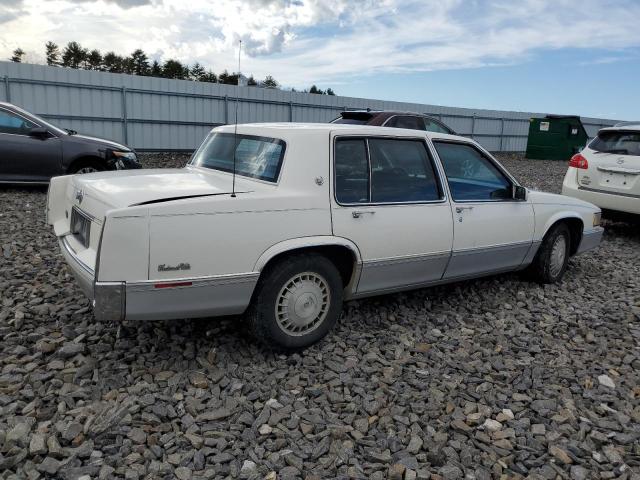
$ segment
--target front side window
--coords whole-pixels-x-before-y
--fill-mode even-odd
[[[281,140],[273,138],[240,134],[222,133],[213,133],[205,141],[195,154],[191,163],[194,165],[226,172],[233,172],[235,156],[235,170],[237,175],[273,182],[277,182],[281,168],[285,151],[285,143]]]
[[[605,153],[611,153],[623,155],[629,155],[640,156],[640,132],[608,131],[598,133],[600,134],[592,141],[589,147],[594,150]]]
[[[395,128],[400,128],[416,130],[425,130],[425,126],[422,118],[415,116],[407,116],[399,115],[391,118],[384,126]]]
[[[445,171],[453,199],[457,201],[482,201],[512,199],[511,183],[499,169],[475,147],[465,144],[440,142],[434,141],[435,146]]]
[[[376,138],[340,138],[336,140],[335,157],[335,178],[336,198],[339,203],[351,204],[362,203],[395,203],[436,201],[443,198],[432,161],[422,140],[411,140]]]
[[[28,135],[30,129],[36,127],[35,124],[19,116],[4,110],[0,110],[0,133],[23,135]]]

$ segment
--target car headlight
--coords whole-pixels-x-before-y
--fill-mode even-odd
[[[596,227],[600,225],[601,221],[601,212],[598,212],[593,214],[593,227]]]
[[[137,163],[137,157],[135,153],[133,152],[125,152],[113,151],[113,154],[115,158],[120,160],[124,159],[128,159],[129,160]]]

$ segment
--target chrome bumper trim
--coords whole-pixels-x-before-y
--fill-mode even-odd
[[[640,199],[640,195],[627,193],[623,192],[614,191],[610,191],[582,186],[583,185],[579,185],[577,190],[582,190],[588,192],[609,195],[616,197],[624,197],[629,198]]]

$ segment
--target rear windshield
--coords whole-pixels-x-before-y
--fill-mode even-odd
[[[228,172],[233,172],[234,166],[234,152],[235,154],[235,170],[237,175],[249,177],[276,183],[279,176],[285,151],[285,142],[274,138],[239,134],[235,135],[230,133],[212,133],[204,142],[195,154],[191,162],[192,165]]]
[[[365,125],[372,119],[373,115],[369,112],[349,111],[351,112],[342,112],[340,117],[335,119],[330,123],[341,124]]]
[[[348,124],[359,125],[363,125],[367,124],[368,120],[351,118],[338,118],[334,120],[330,123],[339,124]]]
[[[640,132],[626,131],[605,131],[599,133],[597,137],[593,140],[589,146],[591,149],[605,153],[612,153],[624,155],[629,155],[640,156]]]

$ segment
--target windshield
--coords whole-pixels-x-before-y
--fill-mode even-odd
[[[636,131],[601,131],[595,139],[591,143],[589,147],[596,151],[606,153],[612,153],[624,155],[629,155],[640,156],[640,132]]]
[[[285,141],[273,138],[240,134],[235,135],[230,133],[212,133],[204,142],[195,154],[191,164],[197,166],[228,172],[233,172],[234,164],[234,151],[235,153],[236,174],[271,182],[277,182],[281,168],[285,150]]]

